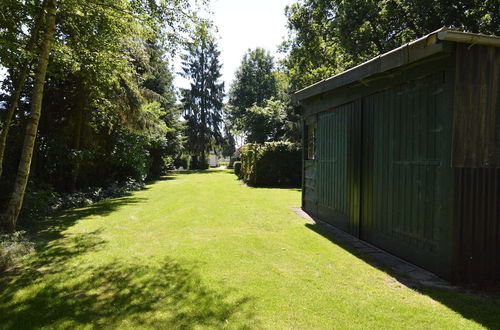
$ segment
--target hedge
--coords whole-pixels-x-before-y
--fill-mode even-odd
[[[237,177],[241,179],[241,169],[242,165],[241,161],[235,161],[233,167],[234,165],[234,172]]]
[[[300,186],[301,182],[302,151],[299,145],[289,142],[270,142],[263,144],[248,144],[240,148],[242,166],[240,176],[246,183],[256,186]]]

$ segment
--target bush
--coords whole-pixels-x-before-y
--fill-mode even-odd
[[[138,181],[130,178],[123,182],[114,182],[105,187],[89,187],[83,190],[70,193],[58,193],[49,188],[29,187],[26,192],[20,216],[24,223],[35,221],[51,215],[55,212],[63,209],[85,207],[102,200],[121,197],[126,195],[131,191],[135,191],[142,190],[145,185],[142,181]]]
[[[251,185],[260,186],[300,186],[301,182],[302,156],[302,152],[299,145],[289,142],[282,141],[280,142],[270,142],[263,144],[248,144],[240,148],[241,158],[241,176],[244,181]]]
[[[137,191],[144,188],[144,183],[133,179],[129,179],[124,182],[114,182],[108,186],[103,188],[101,187],[90,187],[82,191],[71,193],[61,194],[56,203],[51,204],[51,208],[53,211],[71,208],[85,207],[102,200],[121,197],[126,195],[131,191]]]
[[[30,242],[27,238],[25,232],[19,231],[13,234],[7,235],[0,235],[0,272],[4,271],[8,268],[14,266],[18,259],[34,251],[34,243]]]
[[[240,179],[241,179],[241,168],[242,164],[241,161],[236,161],[236,163],[235,161],[233,165],[234,167],[234,172],[236,176]]]
[[[184,169],[188,169],[190,165],[190,156],[188,155],[182,155],[175,159],[174,163],[174,167],[177,169],[181,168],[182,167]]]
[[[209,163],[207,158],[194,155],[190,157],[192,158],[191,159],[189,169],[192,170],[205,170],[209,168]]]
[[[24,220],[32,221],[49,214],[52,212],[52,206],[59,203],[60,199],[60,194],[56,192],[49,187],[40,188],[36,187],[29,186],[26,190],[20,217]]]
[[[237,161],[240,161],[240,158],[234,157],[230,157],[228,167],[226,168],[231,169],[235,168],[234,167],[234,163]]]

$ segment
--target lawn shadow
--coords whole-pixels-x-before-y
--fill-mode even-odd
[[[453,310],[467,319],[471,319],[489,329],[500,329],[500,296],[497,294],[490,294],[468,291],[464,289],[448,289],[424,286],[418,283],[382,264],[377,260],[351,245],[338,239],[330,230],[320,224],[306,224],[305,226],[313,231],[326,238],[336,245],[370,265],[386,273],[402,284],[415,290],[420,293],[428,296]]]
[[[231,302],[226,297],[229,292],[219,292],[204,285],[194,270],[182,266],[173,259],[165,258],[159,265],[126,264],[115,262],[100,266],[66,266],[56,272],[45,272],[39,277],[24,275],[3,285],[0,295],[0,323],[4,329],[55,327],[71,328],[85,326],[113,328],[123,326],[135,328],[149,327],[154,328],[220,328],[226,326],[229,319],[233,318],[245,325],[254,326],[253,314],[245,307],[251,300],[245,297]],[[23,289],[30,293],[21,297],[15,297]],[[50,264],[49,269],[57,264]],[[44,284],[37,286],[36,282]]]
[[[281,186],[277,185],[263,186],[254,186],[246,184],[245,185],[246,187],[254,189],[273,189],[286,190],[298,192],[300,192],[303,190],[299,187],[295,186]]]
[[[269,185],[263,186],[251,185],[242,181],[241,180],[242,185],[243,185],[248,188],[262,190],[267,190],[265,189],[273,190],[277,190],[275,189],[282,190],[287,190],[291,191],[300,192],[302,191],[301,187],[299,187],[295,185]]]
[[[143,203],[148,199],[135,197],[131,193],[126,196],[119,198],[103,200],[89,206],[81,208],[63,210],[52,216],[42,220],[30,223],[25,229],[31,237],[37,238],[36,239],[37,250],[43,250],[51,241],[59,239],[63,237],[62,232],[71,227],[77,222],[91,216],[106,216],[116,211],[125,206],[134,204]]]
[[[146,186],[151,185],[153,185],[158,182],[174,180],[176,179],[176,175],[173,173],[168,173],[167,175],[161,176],[161,177],[149,180],[146,182]]]
[[[51,218],[40,222],[31,228],[31,234],[38,238],[37,252],[25,260],[22,265],[0,276],[0,329],[60,328],[89,327],[130,328],[218,328],[227,327],[227,322],[236,320],[250,327],[258,327],[253,314],[248,307],[251,298],[239,297],[227,289],[216,289],[205,284],[195,267],[168,257],[158,260],[135,260],[128,263],[122,260],[102,261],[98,252],[106,253],[107,244],[101,229],[83,233],[65,231],[79,221],[91,216],[106,216],[127,205],[144,203],[147,199],[130,196],[102,201],[85,208],[66,210]]]
[[[300,185],[281,184],[261,185],[253,185],[245,182],[241,179],[237,178],[235,174],[234,173],[234,169],[229,169],[231,170],[222,170],[227,173],[235,176],[235,180],[238,180],[243,186],[254,189],[280,189],[294,191],[300,192],[302,189]]]
[[[212,174],[216,172],[227,172],[227,170],[226,169],[216,168],[210,168],[212,169],[198,170],[179,170],[171,171],[170,174],[175,175],[181,175],[200,174]]]

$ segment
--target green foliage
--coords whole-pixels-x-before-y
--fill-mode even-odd
[[[232,169],[234,168],[234,164],[236,161],[240,161],[240,158],[233,155],[229,160],[228,169]]]
[[[221,147],[221,153],[223,157],[228,158],[232,157],[236,151],[236,143],[232,130],[232,125],[230,121],[226,118],[224,125],[224,136]]]
[[[254,50],[249,50],[245,55],[236,74],[236,78],[232,84],[229,94],[229,100],[226,109],[228,116],[226,125],[233,134],[243,135],[248,143],[262,143],[270,141],[277,141],[285,139],[298,142],[300,140],[299,119],[295,113],[290,98],[291,93],[289,80],[285,72],[275,70],[275,59],[261,47]]]
[[[233,163],[234,171],[235,175],[240,179],[242,178],[242,174],[241,170],[242,166],[242,162],[240,161],[236,161]]]
[[[18,231],[14,233],[7,235],[0,235],[0,274],[5,270],[10,267],[15,266],[19,259],[28,255],[34,252],[35,244],[28,239],[24,231]]]
[[[205,170],[209,168],[209,163],[208,159],[206,155],[192,155],[190,159],[189,165],[189,169],[194,170]]]
[[[186,44],[186,52],[182,57],[182,64],[183,76],[191,81],[191,88],[182,90],[183,115],[186,121],[185,133],[187,138],[186,149],[192,156],[190,167],[194,169],[203,169],[208,168],[207,156],[209,152],[222,143],[222,132],[223,114],[222,110],[224,93],[224,83],[219,81],[221,77],[220,71],[222,66],[219,61],[220,52],[215,39],[215,30],[211,22],[203,20],[198,23],[193,39]]]
[[[235,75],[235,80],[232,85],[229,94],[229,104],[235,108],[234,116],[241,114],[248,108],[255,104],[258,106],[263,106],[266,100],[276,95],[277,91],[277,82],[274,73],[275,64],[274,59],[267,51],[261,48],[257,48],[254,50],[249,50],[244,56],[240,65]]]
[[[500,14],[498,0],[460,0],[456,1],[442,0],[388,0],[384,1],[364,0],[343,1],[339,0],[305,0],[287,7],[286,12],[288,20],[289,38],[283,45],[283,49],[288,55],[284,62],[291,80],[292,89],[299,89],[361,63],[379,54],[386,52],[444,26],[452,27],[461,30],[491,34],[500,34]]]
[[[269,117],[273,118],[277,115],[273,113],[266,114],[268,109],[263,109],[267,104],[268,100],[276,96],[278,92],[278,85],[274,70],[274,58],[262,48],[257,48],[254,50],[249,50],[244,56],[231,87],[227,109],[232,128],[246,135],[248,141],[254,143],[262,143],[269,140],[269,128],[263,131],[263,126],[271,126],[266,121]]]
[[[104,187],[90,187],[84,190],[72,193],[60,194],[54,203],[50,205],[52,210],[52,212],[72,208],[79,208],[88,206],[103,200],[125,196],[131,192],[140,190],[144,188],[144,184],[142,181],[138,181],[131,179],[129,179],[124,182],[114,182]]]
[[[181,167],[186,170],[187,169],[190,167],[190,156],[186,154],[181,154],[175,159],[174,163],[174,167],[177,169],[181,168]]]
[[[27,191],[23,214],[27,218],[33,218],[48,211],[53,202],[52,193],[63,196],[74,195],[68,199],[68,205],[85,205],[84,198],[75,195],[86,195],[88,190],[125,185],[129,181],[139,182],[161,176],[172,166],[173,160],[182,150],[184,127],[179,120],[181,109],[176,103],[171,61],[172,56],[188,32],[194,15],[188,0],[151,1],[147,0],[128,1],[104,0],[97,1],[69,0],[59,6],[54,48],[50,60],[32,170],[32,180],[38,188]],[[17,75],[20,60],[29,55],[22,52],[30,36],[26,34],[31,28],[42,1],[21,1],[7,0],[0,3],[0,66],[8,68],[0,98],[0,119],[5,109],[1,101],[8,98]],[[10,191],[19,158],[19,148],[22,144],[33,81],[31,72],[14,120],[6,152],[5,172],[0,181],[1,191]],[[0,208],[5,202],[5,196],[1,193]]]
[[[31,31],[35,22],[35,18],[41,10],[41,1],[2,0],[0,3],[0,28],[0,67],[4,67],[10,69],[11,79],[15,79],[19,65],[23,59],[32,55],[25,52],[26,46],[30,37],[24,32],[27,30]],[[7,79],[5,88],[11,88],[12,82]]]
[[[146,78],[141,85],[142,91],[148,95],[149,99],[160,104],[160,108],[158,112],[160,115],[160,124],[165,128],[154,138],[149,141],[148,151],[151,164],[148,175],[148,179],[154,179],[166,174],[167,170],[173,168],[173,161],[182,150],[183,136],[183,126],[179,119],[182,110],[179,106],[175,104],[176,100],[173,82],[174,78],[169,66],[169,62],[163,58],[162,49],[156,44],[148,44],[149,62]]]
[[[240,148],[242,166],[240,175],[243,180],[251,185],[260,186],[301,186],[302,153],[301,148],[296,144],[289,142],[281,141],[279,142],[268,142],[264,144],[248,144]]]
[[[285,120],[287,116],[287,105],[282,101],[272,98],[265,101],[264,106],[259,106],[256,104],[246,109],[245,116],[241,118],[240,122],[244,127],[248,128],[247,134],[247,141],[254,141],[260,143],[279,140],[284,134],[286,130],[285,124]]]
[[[30,222],[42,219],[44,217],[52,213],[54,210],[53,206],[58,204],[60,200],[60,194],[55,191],[49,187],[43,188],[36,188],[32,186],[28,186],[26,191],[22,209],[20,217],[25,221],[30,221]]]

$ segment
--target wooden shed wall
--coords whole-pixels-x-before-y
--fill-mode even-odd
[[[465,284],[476,284],[487,287],[500,284],[500,169],[488,168],[455,168],[455,243],[455,260],[453,270],[453,280],[458,283]]]
[[[453,277],[454,281],[465,284],[473,283],[487,286],[500,283],[500,96],[500,52],[498,48],[474,45],[456,44],[456,67],[454,125],[453,160],[455,183],[454,217],[455,221],[455,251]]]
[[[453,76],[453,61],[443,55],[425,62],[419,67],[415,65],[381,77],[365,86],[356,85],[310,101],[306,106],[307,120],[317,121],[317,152],[315,160],[304,160],[305,178],[303,196],[303,208],[314,216],[333,225],[446,277],[450,276],[452,256],[452,195],[451,143]],[[350,102],[338,104],[342,99]]]
[[[499,49],[475,45],[455,44],[450,53],[444,53],[358,84],[348,85],[306,100],[302,103],[306,119],[318,121],[318,159],[305,161],[304,208],[312,214],[341,228],[456,282],[465,283],[500,283],[500,127],[499,90],[500,64]],[[432,154],[433,147],[440,147],[439,153]]]
[[[500,168],[500,49],[493,47],[463,44],[456,44],[456,65],[454,126],[453,149],[453,166],[463,168]]]

